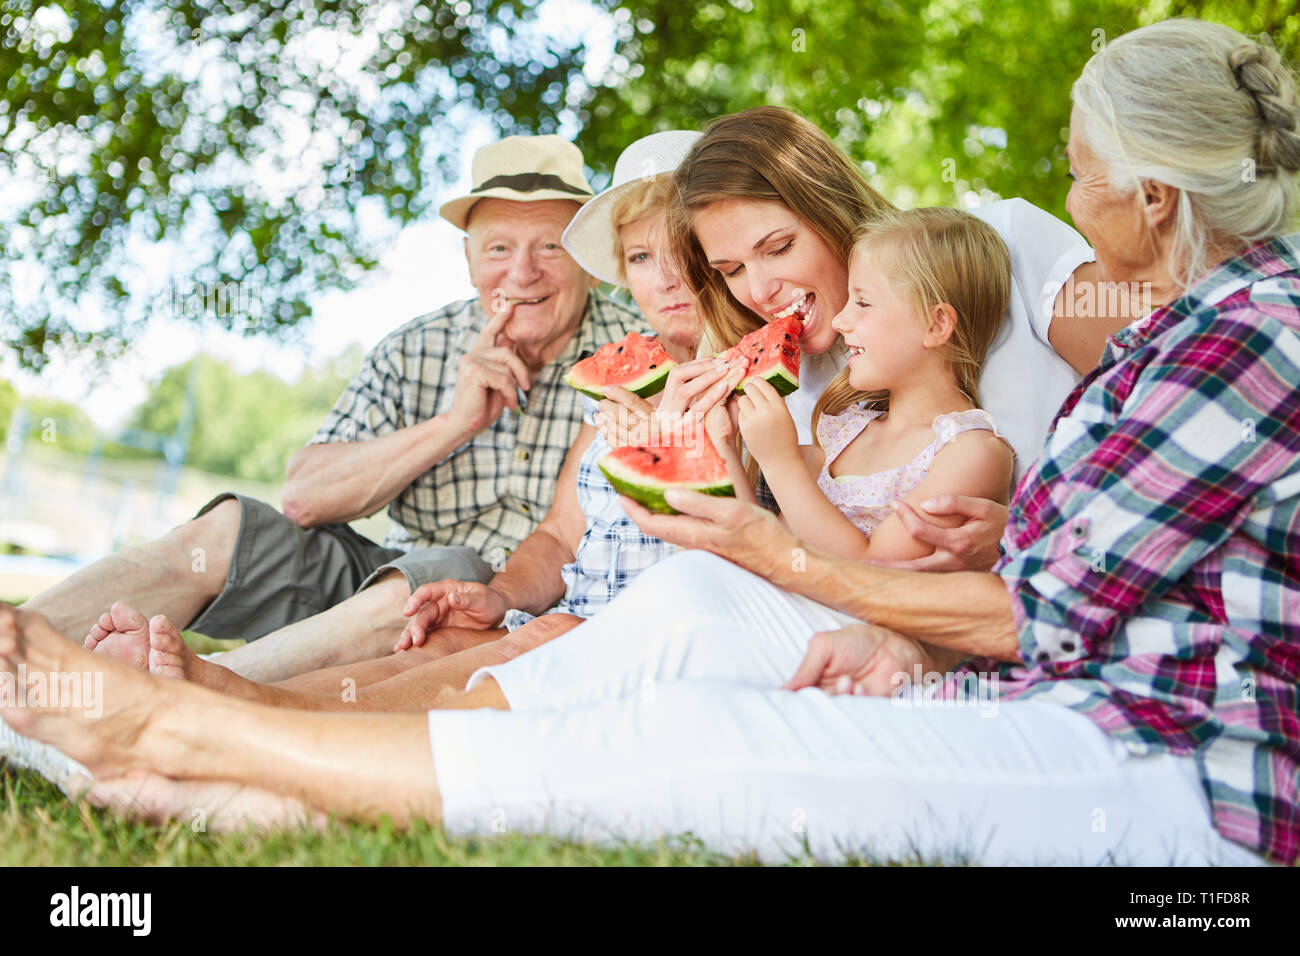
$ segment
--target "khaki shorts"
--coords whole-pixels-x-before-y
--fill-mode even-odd
[[[285,626],[327,610],[364,589],[389,569],[403,572],[411,591],[423,584],[446,578],[487,582],[494,570],[471,548],[454,546],[416,549],[409,552],[379,546],[342,523],[303,529],[266,502],[242,495],[223,492],[202,508],[196,518],[226,499],[238,499],[241,509],[240,526],[225,585],[220,593],[188,627],[210,637],[252,640]]]

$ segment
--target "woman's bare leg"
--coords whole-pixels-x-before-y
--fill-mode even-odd
[[[303,693],[337,694],[344,680],[352,680],[357,687],[369,686],[465,650],[493,642],[509,633],[505,628],[478,630],[466,628],[450,627],[441,629],[421,646],[357,664],[337,666],[315,671],[275,683],[277,687]]]
[[[152,773],[138,773],[114,779],[94,781],[79,776],[69,779],[68,794],[82,796],[93,805],[111,810],[118,816],[157,824],[179,820],[202,832],[234,832],[250,828],[260,830],[308,827],[323,830],[329,821],[325,814],[311,810],[299,800],[240,784],[208,781],[177,781]]]
[[[546,614],[513,631],[475,632],[469,636],[496,633],[504,636],[449,655],[423,661],[419,648],[361,665],[346,665],[321,672],[310,690],[289,689],[284,685],[260,685],[195,656],[184,644],[178,632],[159,615],[148,623],[154,649],[150,657],[150,672],[160,676],[184,676],[219,692],[270,706],[319,711],[405,713],[424,712],[436,708],[470,708],[488,706],[506,709],[504,696],[477,691],[469,696],[462,691],[469,678],[478,668],[506,662],[581,625],[583,619],[569,614]],[[401,667],[395,667],[392,658],[402,658]],[[370,680],[354,678],[357,671]],[[378,675],[392,672],[385,680]]]
[[[480,667],[504,663],[525,652],[561,636],[584,622],[583,618],[567,614],[556,613],[538,616],[493,645],[486,645],[484,650],[496,650],[500,644],[505,653],[484,654],[470,665],[469,651],[452,657],[463,659],[466,665],[453,673],[449,667],[446,673],[448,680],[447,689],[428,705],[426,709],[472,709],[489,708],[509,710],[509,705],[497,682],[489,677],[468,691],[463,689],[469,678]],[[446,658],[445,662],[451,666],[454,658]]]
[[[222,695],[190,683],[160,679],[74,645],[59,636],[42,617],[0,607],[0,672],[17,676],[20,666],[27,675],[102,674],[104,692],[98,716],[66,703],[0,707],[0,715],[19,732],[55,746],[90,769],[96,777],[111,779],[135,772],[151,772],[182,780],[227,781],[293,797],[306,805],[342,817],[373,820],[385,815],[397,822],[440,819],[441,807],[425,715],[317,714],[269,708]]]
[[[160,614],[148,622],[150,645],[148,670],[156,676],[186,680],[230,696],[271,706],[303,710],[412,712],[428,710],[444,686],[439,674],[448,673],[452,681],[465,668],[463,664],[432,671],[428,669],[446,659],[438,648],[417,648],[381,659],[330,668],[292,681],[268,686],[247,679],[213,662],[205,661],[188,648],[177,629]],[[494,632],[475,632],[470,636],[475,640],[507,633],[500,629]],[[483,664],[500,663],[507,658],[487,654]],[[460,682],[461,687],[476,667],[471,667]]]

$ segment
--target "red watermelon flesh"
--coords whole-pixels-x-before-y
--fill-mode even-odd
[[[745,384],[755,378],[764,378],[783,396],[798,389],[801,352],[797,343],[803,327],[798,317],[791,317],[775,320],[747,335],[736,345],[722,353],[719,357],[726,361],[742,359],[749,363],[745,375],[736,387],[736,392],[743,392]]]
[[[717,496],[735,497],[734,487],[728,474],[725,462],[702,427],[695,427],[675,437],[682,439],[680,443],[668,446],[660,445],[627,446],[615,449],[597,461],[597,465],[616,491],[639,502],[652,511],[668,514],[678,513],[665,501],[664,494],[669,488],[686,488]]]
[[[676,364],[658,341],[631,331],[622,341],[608,343],[602,346],[591,356],[575,364],[566,374],[564,380],[572,387],[596,400],[602,400],[610,386],[621,386],[642,397],[654,395],[664,388],[669,370]]]

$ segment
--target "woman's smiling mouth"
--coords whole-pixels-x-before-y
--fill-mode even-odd
[[[800,292],[787,306],[778,311],[768,313],[771,319],[777,320],[797,315],[803,325],[805,334],[813,325],[816,312],[815,303],[816,297],[814,293],[806,293]]]

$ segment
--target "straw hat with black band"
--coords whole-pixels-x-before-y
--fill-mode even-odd
[[[694,131],[670,130],[649,135],[630,144],[617,159],[611,186],[581,208],[563,233],[562,243],[581,267],[591,275],[616,286],[625,286],[616,249],[616,230],[612,216],[618,197],[637,182],[676,170],[702,134]]]
[[[468,194],[445,202],[439,209],[441,217],[459,229],[464,230],[472,207],[483,198],[497,198],[523,202],[550,200],[568,200],[583,204],[594,199],[594,192],[585,179],[582,153],[574,144],[557,135],[511,136],[480,148],[474,155],[471,173],[473,186]]]

